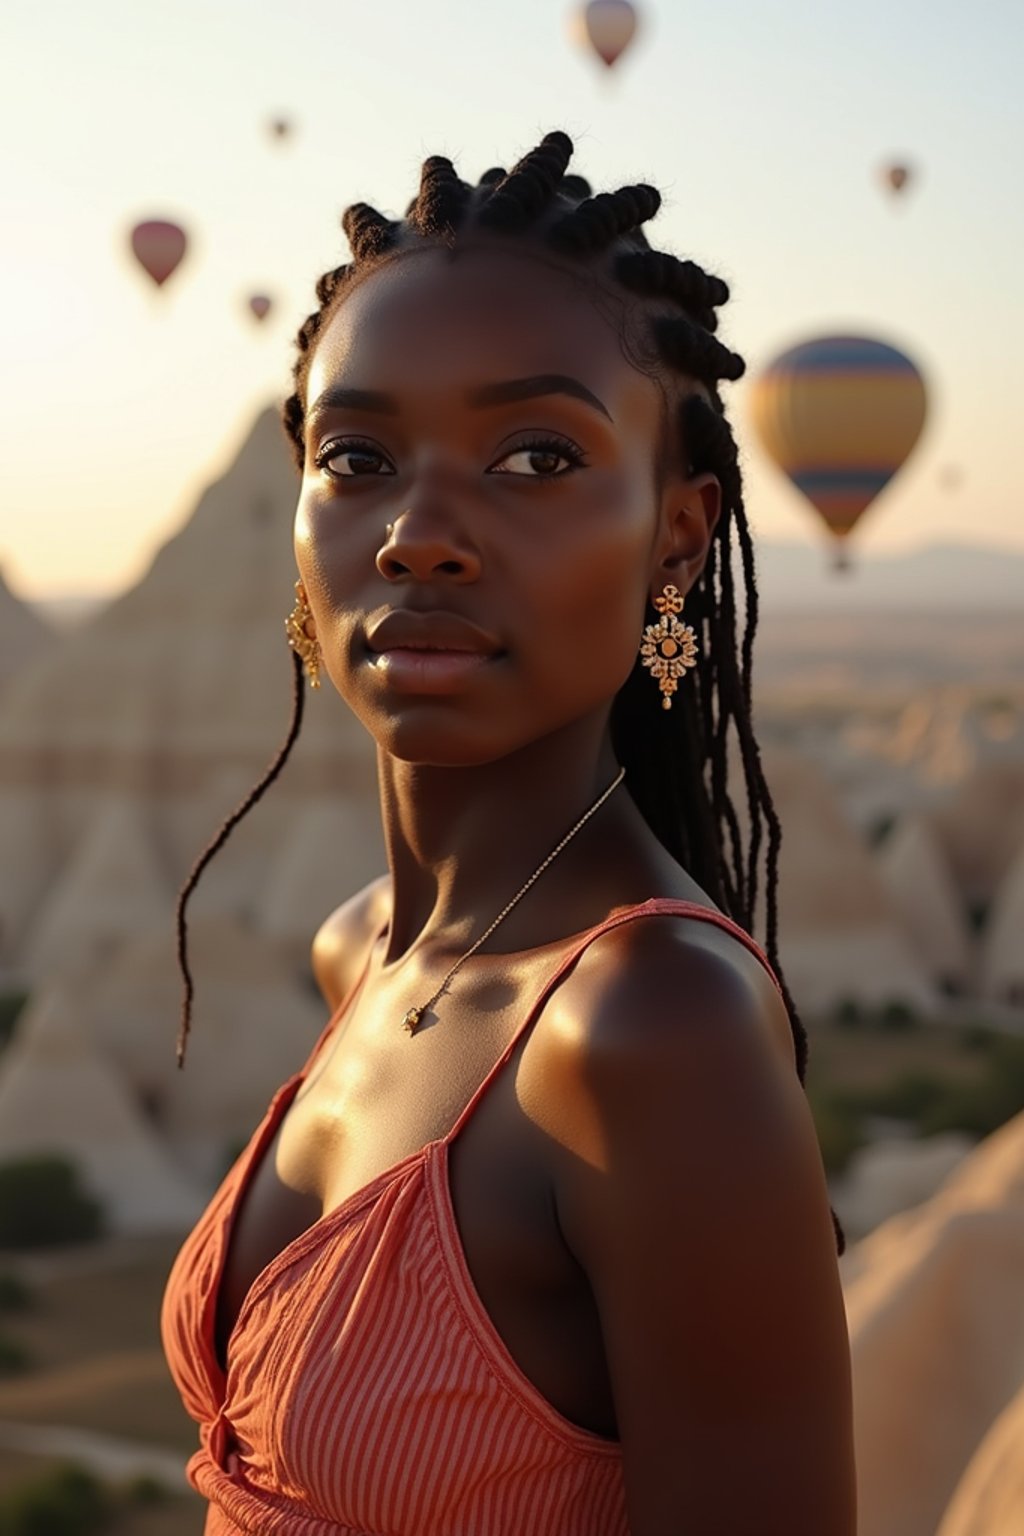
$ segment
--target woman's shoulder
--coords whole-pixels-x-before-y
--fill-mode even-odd
[[[630,920],[610,925],[596,935],[544,1009],[549,1033],[555,1033],[568,1055],[583,1061],[630,1059],[655,1071],[659,1062],[715,1048],[723,1051],[755,1036],[796,1070],[792,1025],[777,982],[760,947],[712,906],[674,900],[635,909]]]
[[[387,923],[390,913],[392,885],[390,875],[384,874],[368,884],[336,908],[322,923],[312,940],[311,961],[314,976],[329,1008],[334,1010],[353,988],[363,968],[370,948]]]

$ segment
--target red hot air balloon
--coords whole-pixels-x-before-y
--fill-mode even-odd
[[[249,298],[248,303],[249,308],[258,321],[262,321],[272,308],[272,302],[269,297],[262,295],[254,295]]]
[[[912,173],[910,167],[901,163],[893,163],[884,167],[882,173],[884,181],[893,192],[898,195],[903,191],[910,181]]]
[[[134,227],[131,234],[131,245],[135,257],[157,286],[162,286],[177,268],[185,255],[188,241],[185,231],[178,224],[168,221],[155,219],[141,222]]]
[[[632,40],[637,26],[637,14],[634,6],[626,0],[591,0],[573,17],[573,29],[578,39],[592,48],[607,67],[612,67]]]

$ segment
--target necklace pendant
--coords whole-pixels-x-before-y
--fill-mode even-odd
[[[413,1007],[408,1010],[403,1020],[403,1026],[410,1034],[414,1033],[421,1020],[422,1012],[420,1008]]]

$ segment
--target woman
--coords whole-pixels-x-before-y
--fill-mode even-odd
[[[304,323],[285,422],[303,482],[296,516],[295,717],[279,759],[196,865],[178,907],[186,1002],[179,1061],[190,1020],[183,905],[205,861],[279,770],[301,722],[303,676],[324,672],[376,741],[389,873],[329,916],[313,943],[313,966],[332,1016],[307,1064],[284,1085],[173,1266],[161,1317],[168,1359],[203,1441],[187,1472],[211,1504],[206,1531],[362,1536],[852,1536],[855,1524],[849,1353],[836,1253],[843,1251],[804,1091],[807,1039],[777,975],[774,899],[779,833],[750,724],[751,647],[757,599],[736,451],[717,386],[744,366],[714,335],[725,283],[650,247],[641,229],[661,200],[646,184],[596,196],[567,168],[573,144],[556,131],[512,168],[467,186],[444,157],[431,157],[403,222],[358,203],[343,216],[354,258],[316,285],[321,308]],[[768,958],[749,939],[765,842]],[[730,551],[735,530],[746,584],[746,630],[738,646]],[[745,839],[725,771],[733,738],[745,782]]]

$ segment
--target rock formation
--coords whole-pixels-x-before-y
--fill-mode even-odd
[[[946,855],[929,821],[923,815],[903,817],[879,852],[878,866],[888,897],[902,928],[931,977],[952,994],[965,993],[973,981],[974,958],[964,901],[955,886]]]
[[[0,1162],[38,1154],[59,1154],[73,1162],[87,1191],[101,1202],[109,1230],[119,1233],[180,1232],[196,1220],[204,1205],[202,1188],[177,1168],[108,1057],[80,1024],[77,999],[59,982],[42,992],[19,1023],[17,1036],[0,1059]]]
[[[933,1536],[966,1470],[991,1432],[998,1435],[976,1471],[975,1489],[1014,1482],[1002,1429],[993,1429],[1024,1384],[1024,1112],[982,1142],[924,1205],[890,1219],[840,1259],[851,1342],[858,1477],[859,1532],[864,1536]],[[963,1506],[953,1528],[958,1536],[1005,1536],[995,1524],[972,1526]]]

